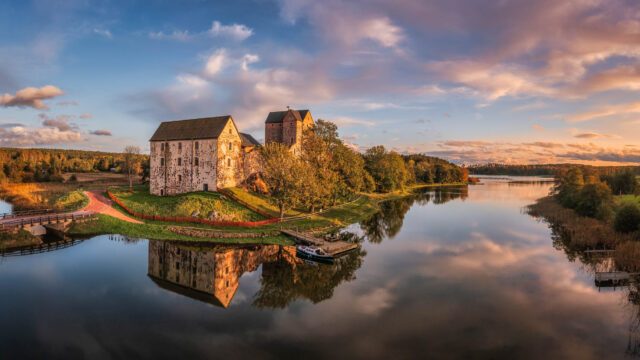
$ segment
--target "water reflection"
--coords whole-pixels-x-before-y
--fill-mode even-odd
[[[148,247],[148,275],[160,288],[191,298],[225,308],[229,307],[239,286],[241,277],[246,273],[256,272],[262,265],[259,289],[254,296],[253,305],[260,308],[283,308],[295,300],[304,299],[317,303],[331,298],[334,290],[340,283],[353,280],[357,269],[361,266],[365,252],[359,250],[352,252],[330,264],[321,264],[305,261],[296,257],[296,251],[294,246],[260,245],[234,246],[230,245],[204,246],[192,246],[171,242],[150,240]]]
[[[403,226],[405,214],[416,204],[422,206],[426,206],[429,204],[439,205],[444,204],[455,199],[465,200],[468,196],[468,187],[456,187],[430,188],[421,190],[409,197],[385,201],[380,204],[381,210],[370,218],[360,223],[360,227],[369,241],[375,243],[379,243],[386,238],[392,239],[396,236]]]

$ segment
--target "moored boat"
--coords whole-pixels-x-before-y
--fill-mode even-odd
[[[300,245],[302,246],[297,246],[296,250],[299,257],[317,261],[326,261],[330,262],[334,260],[333,256],[327,253],[322,249],[318,247],[314,246],[306,246]]]

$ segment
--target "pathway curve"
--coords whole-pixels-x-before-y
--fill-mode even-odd
[[[143,222],[136,219],[130,217],[124,214],[113,208],[111,200],[104,196],[102,192],[98,190],[92,191],[85,191],[85,195],[89,198],[89,204],[82,210],[89,211],[114,217],[121,220],[132,223],[142,224]]]

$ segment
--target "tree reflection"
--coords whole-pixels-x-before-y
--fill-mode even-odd
[[[468,196],[468,187],[447,188],[439,188],[424,190],[403,198],[385,201],[380,204],[380,211],[368,219],[361,222],[360,226],[369,241],[373,243],[379,243],[386,238],[391,238],[395,237],[403,226],[404,217],[411,207],[415,204],[422,206],[426,206],[430,203],[437,205],[443,204],[455,199],[460,199],[465,200]]]
[[[366,252],[359,248],[336,260],[331,264],[320,264],[291,258],[290,254],[285,254],[277,261],[264,264],[260,290],[256,293],[253,303],[258,308],[284,308],[292,302],[301,299],[307,299],[313,303],[317,303],[331,298],[336,287],[346,281],[351,281],[355,279],[355,273],[362,265]]]
[[[297,258],[295,246],[253,245],[238,246],[234,245],[196,246],[170,242],[149,240],[148,275],[160,288],[191,298],[226,308],[229,306],[238,288],[243,273],[256,271],[262,265],[259,291],[255,294],[253,305],[262,308],[283,308],[297,299],[307,299],[315,303],[331,298],[336,287],[343,282],[355,279],[355,273],[362,265],[366,252],[359,248],[327,265],[310,262]],[[341,234],[347,240],[360,242],[362,239],[353,234]]]

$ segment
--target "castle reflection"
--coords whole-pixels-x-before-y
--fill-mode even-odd
[[[236,245],[196,246],[171,242],[150,240],[148,251],[148,276],[161,288],[191,298],[226,308],[230,305],[238,287],[243,274],[256,271],[261,267],[261,287],[254,299],[254,305],[258,307],[277,308],[283,307],[296,299],[303,298],[316,302],[330,298],[335,287],[344,281],[352,280],[356,271],[361,265],[364,252],[359,250],[348,255],[329,265],[310,263],[296,257],[295,246],[265,245]]]

